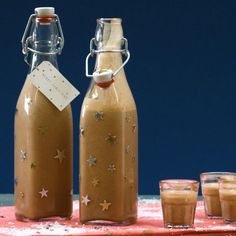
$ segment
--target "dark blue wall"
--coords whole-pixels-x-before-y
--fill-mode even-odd
[[[139,194],[153,194],[157,193],[158,180],[165,178],[193,178],[198,179],[201,172],[221,170],[228,171],[235,171],[236,167],[236,56],[236,1],[208,0],[191,1],[187,0],[167,0],[137,1],[120,0],[116,3],[108,0],[96,1],[77,0],[73,1],[36,1],[7,1],[1,2],[0,26],[0,78],[1,83],[0,92],[0,192],[13,192],[13,130],[15,105],[28,70],[27,66],[23,61],[20,42],[23,31],[29,16],[37,6],[54,6],[61,19],[66,41],[63,53],[59,58],[60,71],[81,91],[81,95],[73,103],[75,137],[74,164],[74,188],[78,193],[78,129],[81,104],[89,83],[84,74],[84,60],[89,49],[89,39],[93,36],[96,24],[96,18],[103,17],[122,17],[125,35],[128,39],[132,58],[126,68],[127,77],[138,106],[140,131],[139,142]]]

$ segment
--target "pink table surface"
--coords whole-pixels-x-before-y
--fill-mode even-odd
[[[73,218],[68,221],[59,220],[59,221],[23,222],[16,221],[14,217],[14,207],[10,206],[0,207],[0,235],[12,235],[16,236],[31,235],[159,235],[163,236],[170,235],[210,235],[218,236],[222,235],[229,236],[236,235],[236,224],[223,224],[222,219],[207,219],[204,214],[203,202],[198,202],[197,208],[196,210],[195,225],[193,229],[181,229],[183,230],[165,229],[163,226],[162,213],[160,203],[158,200],[144,200],[139,200],[138,209],[138,223],[130,226],[99,226],[83,225],[79,223],[79,205],[78,201],[74,201],[73,207]]]

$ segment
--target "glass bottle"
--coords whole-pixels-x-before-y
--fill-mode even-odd
[[[55,217],[70,218],[72,213],[72,176],[73,146],[73,134],[72,113],[70,104],[64,110],[60,111],[30,82],[27,77],[17,102],[15,117],[15,148],[14,152],[15,160],[15,215],[18,220],[37,220],[41,218],[48,218]],[[24,37],[31,22],[32,22],[31,32],[26,41],[28,45],[23,44],[23,52],[27,55],[29,50],[33,52],[31,62],[29,73],[35,69],[41,62],[48,61],[58,68],[57,61],[57,55],[63,47],[63,34],[59,36],[58,29],[61,29],[58,16],[54,14],[54,8],[35,8],[35,14],[30,17]],[[60,41],[62,47],[57,47]]]
[[[92,39],[91,44],[94,42],[97,47],[97,51],[91,48],[91,52],[87,58],[91,55],[96,54],[96,63],[92,81],[83,102],[80,118],[80,221],[83,223],[103,223],[123,225],[135,223],[137,215],[138,161],[138,122],[135,102],[126,79],[125,73],[123,67],[127,60],[123,64],[122,59],[122,54],[129,55],[127,45],[127,41],[123,36],[123,32],[121,24],[121,19],[115,18],[106,19],[102,18],[97,20],[97,26],[94,39]],[[125,49],[121,49],[124,43]]]

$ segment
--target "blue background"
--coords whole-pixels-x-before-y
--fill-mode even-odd
[[[138,107],[139,119],[139,194],[156,194],[158,190],[158,180],[165,178],[191,178],[198,179],[201,172],[222,170],[227,171],[235,171],[236,165],[236,65],[236,1],[198,0],[167,0],[137,1],[119,0],[87,1],[83,0],[71,1],[36,1],[7,1],[1,2],[0,26],[0,45],[1,49],[0,62],[0,101],[1,105],[0,118],[0,192],[13,192],[13,131],[15,105],[26,76],[28,68],[23,59],[20,41],[29,16],[37,6],[54,6],[61,19],[65,37],[65,47],[62,55],[58,59],[61,72],[81,91],[81,95],[72,103],[74,118],[74,190],[78,193],[78,138],[79,116],[82,101],[90,82],[84,75],[84,61],[89,49],[89,39],[93,37],[96,25],[96,18],[103,17],[122,17],[124,32],[129,41],[131,59],[126,68],[127,77]]]

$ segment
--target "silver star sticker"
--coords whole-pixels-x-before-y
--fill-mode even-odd
[[[82,198],[81,203],[87,206],[90,201],[91,201],[88,196],[87,194],[86,196],[82,196]]]
[[[47,192],[48,194],[48,190],[45,190],[43,187],[42,190],[39,192],[37,193],[41,194],[41,198],[46,197],[48,197]]]
[[[116,142],[117,138],[117,137],[113,135],[110,133],[109,133],[107,137],[104,139],[111,144],[114,144]]]
[[[64,154],[65,150],[61,151],[58,149],[57,150],[57,154],[54,158],[53,156],[54,159],[58,159],[60,163],[61,164],[64,158],[65,159],[66,159],[65,152]]]
[[[108,167],[108,171],[113,172],[117,169],[116,168],[114,164],[110,164]]]
[[[27,153],[26,152],[21,150],[20,157],[23,161],[24,160],[27,158]]]
[[[104,112],[97,112],[96,111],[95,116],[96,121],[100,121],[104,119]]]
[[[96,157],[92,156],[91,156],[87,159],[87,160],[89,167],[95,166],[96,164],[96,160],[97,162]]]

